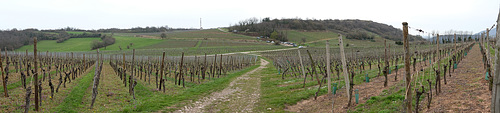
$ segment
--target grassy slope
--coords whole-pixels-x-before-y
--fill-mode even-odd
[[[39,51],[47,51],[56,52],[75,51],[89,51],[91,48],[91,44],[93,40],[102,40],[99,38],[71,38],[73,39],[66,40],[66,41],[61,43],[57,43],[56,40],[43,40],[38,42],[37,47]],[[19,51],[23,51],[27,50],[31,52],[32,50],[33,52],[33,45],[26,45],[28,46],[24,46],[18,49],[15,50]]]
[[[130,49],[138,49],[151,45],[158,43],[159,43],[163,40],[157,39],[142,38],[134,37],[118,36],[114,36],[114,37],[116,40],[115,44],[109,46],[101,50],[120,50],[119,47],[120,45],[122,49],[127,49],[127,45],[130,45],[130,43],[133,43],[133,46],[130,47]]]
[[[331,38],[337,38],[338,36],[338,34],[337,33],[321,31],[313,32],[303,32],[292,30],[288,30],[288,38],[290,42],[293,42],[298,43],[302,42],[302,38],[306,38],[306,43],[309,42],[314,41]]]
[[[179,32],[169,33],[167,34],[167,38],[185,38],[190,39],[199,38],[204,39],[202,38],[215,39],[252,39],[252,37],[243,35],[222,32],[216,29],[210,29],[206,30],[202,30],[186,32]],[[158,35],[159,37],[159,34]]]
[[[102,40],[99,38],[73,38],[61,43],[56,43],[56,41],[54,40],[47,40],[39,41],[37,47],[39,51],[63,52],[76,51],[91,51],[91,44],[93,40]],[[132,49],[136,49],[141,48],[161,42],[162,40],[157,39],[139,38],[133,37],[119,36],[115,36],[116,41],[115,44],[106,47],[106,49],[102,48],[101,50],[119,50],[119,45],[123,49],[127,49],[127,45],[130,45],[130,43],[134,43],[135,44],[129,48]],[[26,45],[16,50],[19,51],[23,51],[27,50],[29,51],[33,51],[33,45]]]
[[[166,40],[146,38],[135,37],[131,36],[115,35],[114,37],[116,40],[115,44],[113,44],[105,48],[101,48],[101,50],[119,50],[120,45],[122,49],[127,50],[127,46],[133,43],[130,49],[144,49],[167,48],[194,47],[197,43],[196,39],[214,39],[206,42],[217,42],[221,41],[221,43],[210,44],[207,46],[238,46],[243,45],[239,43],[231,44],[236,41],[227,41],[230,40],[254,40],[254,38],[247,36],[236,34],[229,33],[225,33],[215,29],[210,29],[208,30],[194,31],[178,32],[168,33],[167,38],[186,39],[188,40]],[[100,40],[100,38],[72,38],[62,43],[58,43],[54,40],[47,40],[39,41],[38,46],[38,50],[43,51],[59,52],[80,51],[90,51],[92,40]],[[16,50],[19,51],[26,51],[24,50],[33,51],[33,45],[26,45]],[[256,46],[263,45],[263,43],[259,43],[253,42],[256,44],[242,44],[245,45],[254,45]],[[84,32],[67,32],[73,34],[80,34]],[[152,34],[152,36],[156,36],[156,34]],[[192,45],[191,42],[195,42]]]
[[[85,32],[79,31],[66,31],[67,33],[72,34],[83,34]]]
[[[338,43],[338,33],[322,31],[306,32],[292,30],[288,30],[288,36],[289,42],[293,42],[299,44],[303,43],[302,42],[302,38],[306,38],[306,46],[315,47],[324,47],[326,41],[323,40],[328,40],[330,41],[330,45],[337,45]],[[383,48],[384,40],[384,39],[380,37],[375,37],[373,41],[367,40],[362,40],[346,39],[344,35],[343,39],[345,44],[349,44],[350,46],[348,47],[374,47],[378,46],[378,47],[382,46]],[[387,40],[387,43],[390,44],[394,45],[395,42],[391,40]]]

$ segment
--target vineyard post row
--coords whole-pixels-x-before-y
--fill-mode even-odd
[[[500,21],[500,11],[497,18],[496,31],[497,29],[496,34],[495,57],[496,59],[495,64],[495,68],[493,80],[493,92],[492,90],[491,112],[499,113],[500,111],[500,72],[500,50],[500,31],[499,27]],[[488,34],[489,36],[489,33]],[[488,50],[489,52],[489,49]]]

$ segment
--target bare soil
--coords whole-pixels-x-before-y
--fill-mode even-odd
[[[253,112],[254,105],[258,100],[260,96],[260,76],[253,73],[262,69],[270,62],[264,61],[266,60],[261,59],[261,63],[259,67],[238,77],[230,83],[230,85],[221,91],[212,93],[211,95],[205,98],[199,100],[191,104],[192,105],[184,106],[181,110],[175,111],[178,112],[198,113],[203,112]]]
[[[486,70],[483,66],[482,58],[479,47],[480,46],[476,45],[469,51],[468,55],[458,65],[454,72],[451,73],[451,77],[447,74],[447,83],[445,86],[444,80],[440,82],[442,82],[441,93],[436,96],[434,91],[430,109],[427,108],[427,100],[423,101],[420,106],[424,106],[423,112],[470,112],[468,113],[477,112],[490,112],[491,94],[488,88],[488,82],[485,78],[485,74]]]

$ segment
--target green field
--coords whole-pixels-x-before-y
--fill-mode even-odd
[[[99,38],[72,38],[60,43],[56,43],[56,40],[43,40],[38,42],[37,47],[39,51],[61,52],[80,51],[91,51],[91,47],[92,41],[97,40],[102,40]],[[138,49],[161,42],[163,40],[156,39],[138,38],[134,37],[116,36],[115,35],[116,43],[105,48],[101,48],[100,50],[120,50],[119,47],[120,45],[123,49],[127,49],[127,45],[131,45],[129,44],[132,43],[134,44],[129,48],[132,49]],[[33,45],[26,45],[16,50],[19,51],[23,51],[27,50],[29,51],[33,51]]]
[[[178,48],[191,47],[195,47],[198,42],[199,41],[191,40],[166,40],[162,41],[158,43],[150,45],[143,47],[144,49],[148,49],[165,48]]]
[[[337,33],[325,31],[317,31],[307,32],[291,30],[288,30],[288,38],[289,42],[293,42],[298,44],[301,45],[313,47],[324,47],[327,39],[328,40],[330,41],[331,48],[337,46],[339,42],[338,40],[339,34]],[[344,35],[343,38],[344,44],[349,44],[349,47],[383,47],[384,45],[384,39],[380,37],[376,37],[372,40],[363,40],[347,39]],[[389,40],[387,40],[387,44],[395,45],[395,41]],[[305,38],[306,40],[305,44],[303,44],[302,38]]]
[[[109,45],[111,46],[106,47],[106,49],[100,49],[103,50],[120,50],[119,47],[120,47],[123,49],[127,49],[127,45],[130,45],[132,42],[133,44],[134,45],[130,46],[130,49],[141,49],[144,47],[152,45],[158,43],[162,42],[164,40],[156,39],[142,38],[134,37],[118,36],[114,36],[114,37],[116,40],[115,44]]]
[[[86,32],[78,31],[66,31],[67,33],[72,34],[82,34]]]
[[[229,47],[242,46],[249,47],[255,46],[260,49],[244,49],[247,50],[257,50],[266,49],[256,46],[267,46],[271,45],[263,42],[260,42],[255,39],[250,37],[237,34],[227,33],[214,29],[208,30],[203,30],[176,32],[168,33],[167,39],[157,39],[153,38],[133,37],[136,35],[142,35],[155,36],[161,33],[118,33],[113,37],[117,40],[115,43],[109,46],[99,49],[106,51],[119,51],[121,46],[122,50],[143,49],[151,49],[174,48],[204,48],[208,47],[208,49],[215,47]],[[91,51],[91,47],[92,41],[97,40],[102,40],[99,38],[72,38],[60,43],[56,43],[56,40],[45,40],[39,41],[37,46],[39,51],[63,52],[78,51]],[[23,46],[15,51],[33,51],[33,45],[29,45],[27,46]],[[81,34],[85,32],[68,31],[68,33],[73,34]],[[225,49],[223,48],[215,48],[218,49]],[[236,50],[231,50],[232,53]],[[127,48],[128,45],[131,48]]]
[[[209,51],[214,50],[216,51],[208,53],[221,53],[254,50],[276,49],[281,47],[270,46],[271,44],[260,41],[248,36],[223,32],[215,29],[211,29],[207,30],[200,30],[167,33],[167,39],[162,39],[148,38],[129,36],[133,34],[141,34],[139,33],[125,33],[129,35],[117,34],[113,37],[116,39],[116,43],[99,50],[109,51],[113,53],[120,53],[120,46],[125,51],[130,51],[133,49],[153,49],[156,51],[169,51],[176,47],[173,53],[181,53],[178,51],[186,51],[186,53],[199,53],[195,51],[191,49],[207,50]],[[72,38],[62,43],[58,43],[54,40],[43,40],[38,42],[38,50],[43,51],[59,52],[82,51],[90,51],[92,41],[96,40],[100,40],[100,38]],[[321,31],[307,32],[289,30],[288,33],[290,42],[302,42],[302,38],[306,38],[306,43],[301,45],[312,47],[325,47],[325,40],[330,40],[330,47],[338,47],[338,33]],[[384,38],[377,37],[373,40],[357,40],[347,39],[344,37],[345,44],[349,44],[349,47],[383,47],[384,42]],[[33,51],[33,45],[27,45],[16,50],[18,51]],[[159,35],[159,33],[142,33],[142,35],[154,36]],[[394,41],[388,40],[387,43],[395,46]],[[84,32],[67,32],[75,34],[82,33]],[[129,50],[126,46],[130,46]]]
[[[40,41],[37,43],[37,47],[38,51],[42,51],[42,52],[46,51],[55,52],[59,52],[78,51],[90,51],[91,47],[91,44],[93,40],[102,40],[99,38],[71,38],[73,39],[69,39],[61,43],[57,43],[56,40],[44,40]],[[17,51],[23,51],[27,50],[31,52],[33,51],[33,45],[26,45],[28,46],[24,46],[18,49],[15,50]]]
[[[252,39],[256,39],[249,36],[242,35],[230,33],[223,32],[216,29],[209,29],[207,30],[200,30],[185,32],[177,32],[167,33],[167,38],[174,38],[193,39],[206,39],[204,38],[211,39],[217,39],[232,40],[236,40],[247,39],[245,40]],[[156,34],[152,36],[160,36],[160,34]]]
[[[338,35],[337,33],[323,31],[307,32],[302,32],[293,30],[289,30],[285,32],[288,32],[288,40],[291,42],[300,43],[302,42],[302,38],[304,38],[306,39],[306,43],[309,42],[316,41],[324,39],[336,38],[335,39],[339,36]]]

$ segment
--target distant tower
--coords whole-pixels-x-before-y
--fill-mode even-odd
[[[203,30],[202,25],[202,18],[200,18],[200,30]]]

